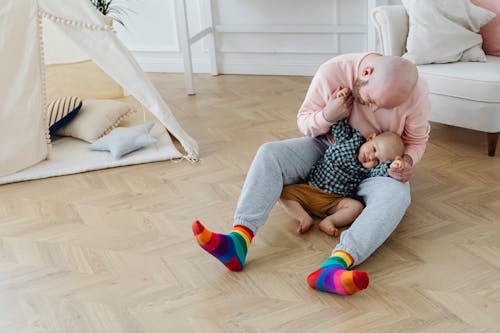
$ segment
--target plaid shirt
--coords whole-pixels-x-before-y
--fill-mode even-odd
[[[332,133],[336,143],[329,146],[320,160],[318,160],[311,170],[307,179],[309,184],[321,189],[326,192],[350,197],[355,195],[359,183],[366,178],[378,176],[389,176],[387,171],[392,161],[388,161],[373,168],[369,169],[364,168],[358,160],[357,156],[359,148],[366,140],[357,130],[353,128],[347,123],[347,118],[336,123],[332,127]]]

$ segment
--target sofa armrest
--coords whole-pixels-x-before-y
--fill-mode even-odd
[[[371,14],[372,20],[374,24],[381,47],[384,55],[400,56],[404,54],[406,49],[406,41],[408,33],[408,27],[409,23],[408,16],[404,7],[399,5],[383,6],[375,7]]]

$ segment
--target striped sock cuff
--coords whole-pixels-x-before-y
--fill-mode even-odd
[[[346,264],[348,269],[350,267],[351,267],[354,261],[352,257],[349,253],[342,250],[336,250],[332,255],[333,258],[333,256],[341,258]]]
[[[235,225],[232,230],[231,232],[234,232],[238,234],[245,240],[248,249],[248,247],[249,247],[254,235],[253,236],[253,232],[248,228],[244,226],[240,225]]]

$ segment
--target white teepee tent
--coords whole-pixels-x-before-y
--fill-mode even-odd
[[[49,153],[51,146],[45,114],[46,101],[45,92],[43,29],[44,22],[49,22],[77,45],[97,65],[155,116],[168,131],[177,138],[186,152],[186,157],[190,159],[198,159],[198,144],[181,127],[152,83],[117,37],[111,27],[105,24],[105,18],[86,0],[1,0],[0,5],[0,47],[1,53],[0,74],[0,177],[14,174],[50,158]]]

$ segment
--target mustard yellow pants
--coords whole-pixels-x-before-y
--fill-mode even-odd
[[[304,209],[309,213],[318,217],[323,218],[332,214],[332,209],[338,205],[338,204],[344,197],[337,194],[331,194],[309,184],[292,184],[284,186],[281,195],[281,199],[291,200],[299,202]]]

